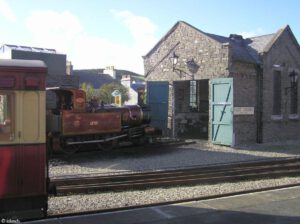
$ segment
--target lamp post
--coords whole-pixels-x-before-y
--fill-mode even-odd
[[[178,60],[179,56],[177,55],[176,54],[174,51],[172,57],[170,57],[170,58],[172,62],[173,73],[176,69],[175,68],[178,62]]]
[[[197,73],[198,69],[199,69],[199,65],[194,61],[194,59],[189,60],[185,63],[187,67],[187,68],[190,73],[184,71],[184,70],[177,68],[176,67],[177,63],[178,65],[178,61],[179,57],[174,51],[172,55],[170,58],[170,59],[172,63],[172,68],[173,72],[175,71],[179,71],[179,75],[181,79],[182,75],[183,74],[189,76],[193,79],[194,79],[194,74]]]
[[[197,73],[198,69],[199,69],[199,65],[195,63],[194,59],[192,59],[186,62],[186,63],[189,70],[192,74],[192,79],[194,79],[194,74]]]

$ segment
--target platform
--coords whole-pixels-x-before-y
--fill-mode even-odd
[[[172,223],[186,223],[197,224],[202,223],[217,224],[224,224],[231,223],[236,224],[240,223],[247,224],[273,224],[278,223],[282,224],[291,223],[300,223],[300,187],[293,187],[284,189],[261,192],[223,198],[168,205],[123,211],[90,215],[37,221],[30,223],[40,224],[44,223],[57,224],[71,224],[87,223],[92,224],[96,223],[115,224],[148,223],[146,224],[155,223],[159,224]]]

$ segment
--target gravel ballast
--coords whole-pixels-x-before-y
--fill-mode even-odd
[[[48,214],[50,215],[66,213],[78,212],[121,207],[132,206],[155,203],[186,199],[227,193],[236,192],[244,190],[260,189],[262,188],[278,186],[290,184],[300,183],[300,177],[288,177],[290,178],[285,178],[262,180],[244,182],[228,183],[208,185],[181,187],[163,188],[151,189],[140,191],[110,192],[90,194],[80,195],[74,195],[55,197],[49,197],[49,205]]]
[[[125,172],[125,173],[182,168],[192,166],[202,166],[218,164],[279,158],[298,156],[300,155],[300,141],[251,145],[246,145],[235,148],[203,144],[200,140],[195,144],[172,148],[159,148],[134,150],[130,149],[123,149],[106,152],[93,152],[77,154],[67,159],[61,158],[50,159],[49,168],[50,177],[58,177],[66,175],[91,175],[95,174],[108,175]],[[82,211],[122,207],[178,200],[240,191],[245,190],[257,189],[282,185],[300,183],[300,177],[290,177],[288,178],[272,179],[244,182],[229,183],[209,185],[182,187],[160,188],[136,191],[114,192],[110,192],[81,195],[74,195],[55,197],[49,197],[49,214],[56,214]]]
[[[174,148],[159,148],[134,150],[130,149],[121,149],[108,152],[103,152],[99,151],[76,154],[67,159],[61,158],[50,159],[49,168],[49,173],[50,177],[57,177],[65,175],[84,175],[99,174],[108,175],[121,172],[137,172],[153,170],[159,170],[181,168],[191,166],[208,165],[258,160],[262,160],[276,158],[280,158],[300,155],[300,141],[283,143],[261,144],[246,146],[242,146],[235,148],[212,145],[204,145],[199,141],[198,143]]]

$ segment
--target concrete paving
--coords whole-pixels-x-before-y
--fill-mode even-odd
[[[291,223],[296,224],[300,223],[300,187],[294,187],[283,189],[249,194],[216,199],[207,200],[153,207],[108,213],[97,214],[48,220],[44,220],[32,222],[36,224],[40,223],[61,224],[71,224],[87,223],[92,224],[96,223],[115,224],[119,223],[122,224],[148,224],[152,223],[163,224],[170,224],[185,223],[197,224],[201,223],[208,224],[255,224],[284,224]]]

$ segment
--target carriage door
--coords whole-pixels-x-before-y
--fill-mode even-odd
[[[226,145],[230,146],[233,145],[233,82],[232,78],[222,78],[218,79],[214,79],[210,80],[210,84],[211,102],[210,109],[211,115],[210,113],[211,125],[211,141],[215,144]]]
[[[154,127],[160,128],[165,132],[167,128],[168,116],[168,104],[169,86],[168,82],[148,82],[147,85],[147,103],[150,107],[151,111],[151,125]]]
[[[45,153],[46,153],[44,145],[45,141],[45,91],[19,91],[19,126],[18,137],[20,141],[21,164],[22,170],[22,177],[24,177],[22,181],[21,188],[21,192],[24,194],[28,194],[32,192],[38,192],[43,193],[44,188],[45,174],[45,168],[43,167],[45,164]],[[34,161],[31,160],[34,158]]]

